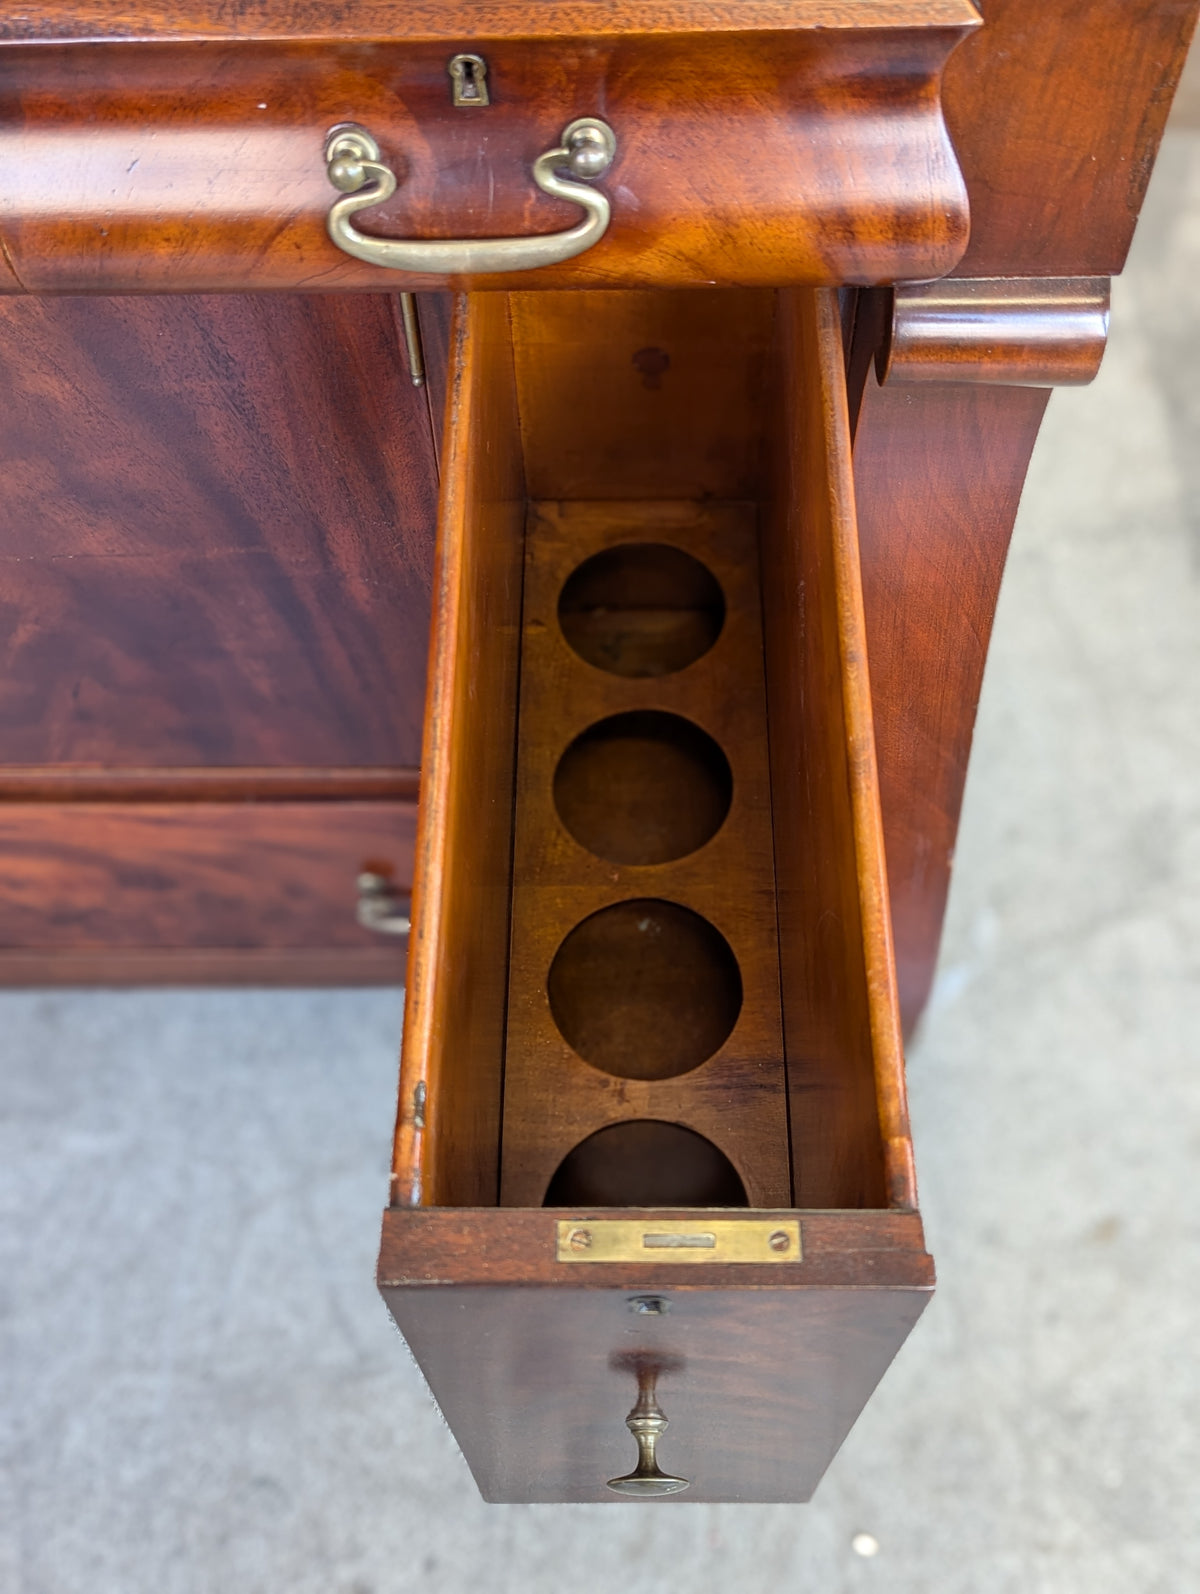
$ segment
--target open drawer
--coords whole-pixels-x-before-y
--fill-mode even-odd
[[[592,294],[584,311],[569,297],[479,295],[459,301],[449,404],[431,678],[392,1201],[384,1222],[379,1285],[488,1499],[499,1501],[806,1500],[927,1299],[933,1278],[916,1210],[871,723],[837,296],[826,289],[779,294]]]

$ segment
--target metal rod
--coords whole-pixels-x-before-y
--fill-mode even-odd
[[[403,329],[411,380],[414,387],[420,388],[425,385],[425,369],[414,294],[402,291],[399,295]]]

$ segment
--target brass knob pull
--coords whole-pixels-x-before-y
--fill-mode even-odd
[[[688,1488],[691,1481],[662,1472],[657,1460],[657,1445],[669,1422],[658,1405],[656,1395],[656,1372],[652,1367],[640,1370],[638,1400],[626,1419],[626,1425],[635,1438],[638,1448],[638,1462],[633,1472],[606,1481],[608,1488],[622,1495],[646,1498],[676,1494]]]
[[[359,873],[357,882],[358,894],[356,916],[359,926],[382,934],[402,936],[409,933],[411,926],[408,898],[396,890],[392,883],[386,876],[371,872]]]
[[[325,156],[329,180],[344,196],[333,203],[326,222],[329,236],[340,249],[368,263],[411,273],[461,275],[528,270],[565,261],[590,248],[605,234],[612,210],[606,195],[586,185],[609,169],[616,152],[616,137],[608,125],[596,118],[581,118],[565,128],[560,145],[535,159],[531,170],[540,191],[583,207],[586,218],[565,232],[510,238],[455,240],[382,239],[360,233],[350,219],[358,212],[385,202],[397,189],[395,173],[381,160],[378,142],[358,124],[339,124],[327,134]],[[565,168],[571,176],[560,176],[558,168]]]

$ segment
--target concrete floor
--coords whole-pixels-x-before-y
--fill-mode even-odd
[[[1164,150],[1130,271],[1116,291],[1112,345],[1095,387],[1053,399],[1015,539],[986,685],[940,978],[909,1065],[923,1203],[941,1289],[809,1507],[485,1507],[375,1294],[371,1279],[394,1096],[400,993],[15,993],[1,997],[2,1110],[0,1590],[36,1594],[449,1594],[467,1591],[818,1591],[822,1594],[1181,1594],[1200,1587],[1200,1450],[1195,1318],[1200,1304],[1200,1205],[1190,1198],[1200,1159],[1200,580],[1200,135],[1175,135]],[[866,1532],[879,1550],[864,1558],[852,1542]]]

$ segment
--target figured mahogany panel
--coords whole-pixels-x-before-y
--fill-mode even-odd
[[[948,61],[943,90],[947,120],[970,196],[971,238],[955,273],[973,277],[1034,276],[1111,276],[1122,269],[1200,6],[1192,0],[980,0],[985,23]]]
[[[176,803],[0,803],[0,949],[73,953],[181,949],[362,949],[378,954],[381,937],[356,923],[357,875],[366,868],[390,878],[402,892],[411,882],[416,811],[413,803],[381,802]],[[392,958],[393,978],[400,979],[403,953],[398,948]]]
[[[1049,395],[1048,389],[953,384],[879,385],[868,377],[855,436],[854,464],[866,623],[873,689],[875,729],[900,995],[906,1030],[916,1022],[932,983],[976,712],[1001,575],[1027,467]]]
[[[342,253],[324,230],[335,192],[327,179],[323,142],[330,127],[351,120],[368,128],[401,178],[395,197],[357,218],[362,231],[382,237],[496,238],[565,230],[579,220],[579,208],[540,193],[530,167],[577,117],[603,114],[617,135],[616,161],[600,181],[614,208],[606,236],[575,259],[531,272],[457,279],[456,287],[693,286],[879,281],[940,276],[956,262],[968,239],[966,196],[940,110],[940,74],[949,52],[979,21],[968,0],[933,0],[929,5],[779,8],[774,32],[679,30],[678,17],[661,33],[647,14],[640,28],[615,35],[603,7],[589,9],[595,30],[554,37],[552,20],[526,14],[526,37],[512,37],[501,15],[497,37],[475,12],[465,37],[486,54],[491,104],[464,110],[451,104],[447,42],[380,42],[368,31],[347,40],[184,43],[155,37],[161,11],[146,15],[147,43],[137,43],[138,19],[126,16],[117,41],[45,44],[0,42],[0,234],[12,273],[26,293],[372,289],[378,291],[444,286],[445,277],[394,272]]]
[[[407,381],[392,298],[259,298],[0,301],[0,496],[0,745],[5,763],[159,766],[416,766],[419,762],[437,474],[426,398]]]
[[[566,1264],[555,1262],[555,1212],[391,1210],[385,1218],[378,1277],[385,1299],[440,1402],[486,1500],[618,1502],[604,1482],[631,1469],[635,1447],[623,1421],[636,1396],[639,1366],[659,1369],[657,1396],[669,1425],[659,1449],[663,1467],[690,1480],[688,1491],[660,1502],[805,1501],[928,1299],[934,1276],[916,1213],[852,1212],[801,1214],[802,1263],[793,1267]],[[664,1305],[654,1314],[632,1309],[646,1296]],[[644,1217],[679,1217],[678,1209]]]
[[[506,295],[460,299],[454,320],[430,658],[430,682],[422,758],[422,798],[417,843],[399,1106],[394,1150],[392,1196],[395,1204],[467,1205],[494,1202],[497,1196],[511,870],[512,813],[525,501]]]

